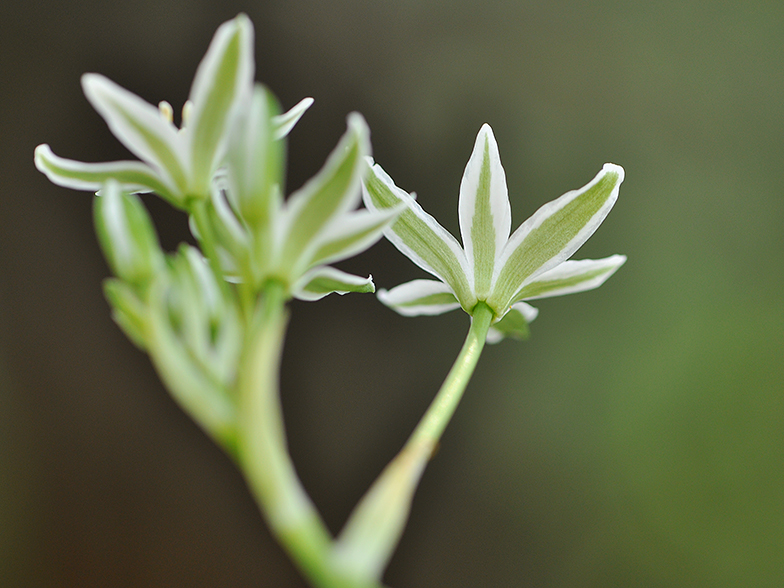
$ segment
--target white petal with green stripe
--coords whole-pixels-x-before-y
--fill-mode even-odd
[[[474,291],[478,299],[485,299],[489,294],[496,261],[509,237],[511,222],[511,212],[505,175],[501,162],[497,144],[490,126],[485,123],[478,134],[473,151],[464,172],[460,188],[459,203],[459,216],[462,239],[469,266],[474,269]]]
[[[215,34],[208,50],[198,67],[190,93],[189,99],[193,106],[183,126],[187,133],[192,177],[189,189],[197,196],[203,196],[209,193],[209,184],[225,148],[226,138],[232,118],[239,108],[245,108],[253,86],[254,67],[253,46],[253,26],[246,15],[242,14],[221,25]]]
[[[464,252],[457,240],[430,215],[424,211],[412,196],[396,186],[392,180],[380,166],[371,162],[372,168],[363,185],[363,196],[366,206],[371,209],[385,209],[404,203],[406,207],[397,220],[385,233],[388,239],[404,254],[423,269],[449,284],[463,307],[468,313],[476,303],[476,298],[473,293],[473,278]]]
[[[187,191],[189,170],[187,149],[184,140],[172,123],[164,119],[159,109],[99,74],[84,74],[81,79],[84,93],[93,106],[105,120],[113,134],[133,153],[142,160],[151,165],[167,184],[173,184],[181,195]]]
[[[313,265],[330,263],[351,257],[368,248],[382,237],[384,231],[402,211],[403,207],[379,211],[360,210],[347,213],[336,219],[327,227],[317,239],[318,248],[309,264]]]
[[[350,292],[365,293],[372,293],[376,290],[371,276],[364,278],[350,274],[328,266],[320,266],[305,273],[293,289],[293,295],[298,299],[306,301],[313,301],[318,300],[332,293],[337,293],[343,295]]]
[[[515,300],[528,300],[540,298],[558,296],[591,290],[600,286],[627,260],[625,255],[614,255],[603,259],[595,260],[575,260],[563,262],[554,268],[542,274],[524,286],[515,296]]]
[[[379,290],[377,295],[380,301],[404,316],[431,315],[438,315],[459,308],[460,304],[449,286],[442,282],[432,280],[418,279],[400,285],[390,290]]]
[[[176,189],[173,185],[165,183],[151,167],[139,161],[124,161],[93,163],[86,163],[59,157],[53,153],[48,144],[42,144],[35,149],[35,164],[38,170],[45,174],[49,180],[58,185],[77,190],[97,191],[110,179],[118,182],[122,190],[128,192],[145,192],[154,191],[174,204],[179,206],[179,202],[174,195]]]
[[[589,184],[578,190],[572,191],[543,206],[519,227],[510,238],[499,259],[499,269],[488,304],[496,310],[505,308],[524,284],[569,258],[593,233],[607,215],[617,199],[619,188],[624,176],[624,170],[618,165],[606,164],[602,170]]]
[[[291,195],[281,216],[283,243],[283,249],[280,261],[281,269],[291,275],[298,275],[304,271],[318,246],[317,238],[333,218],[337,218],[358,205],[360,198],[360,184],[365,168],[364,158],[370,153],[369,130],[361,115],[354,113],[348,117],[348,129],[320,171],[300,189]]]
[[[275,116],[272,120],[275,139],[281,139],[287,136],[305,112],[313,103],[314,99],[310,97],[306,97],[285,113]]]

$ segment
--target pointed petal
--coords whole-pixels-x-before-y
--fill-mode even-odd
[[[390,290],[379,290],[377,295],[380,301],[404,316],[431,315],[438,315],[459,308],[460,304],[449,286],[442,282],[431,280],[418,279],[400,285]]]
[[[371,159],[371,172],[367,175],[363,187],[363,196],[366,206],[370,209],[386,209],[404,203],[407,208],[385,234],[390,241],[405,255],[423,269],[449,284],[464,308],[468,311],[476,304],[476,298],[473,293],[465,254],[456,239],[417,203],[412,196],[399,188],[378,164],[373,164]]]
[[[83,74],[82,79],[83,91],[93,106],[105,120],[113,134],[134,154],[154,168],[164,180],[164,183],[174,185],[180,194],[184,194],[187,184],[187,163],[182,140],[174,126],[163,118],[159,109],[99,74]]]
[[[624,170],[619,166],[606,163],[601,172],[583,188],[569,192],[542,207],[520,226],[510,238],[499,260],[500,270],[488,303],[493,309],[501,309],[507,306],[520,288],[538,276],[569,258],[595,231],[607,215],[617,199],[620,185],[624,178]]]
[[[287,136],[305,112],[314,102],[313,97],[306,97],[288,111],[273,118],[274,138],[281,139]]]
[[[253,45],[253,27],[247,15],[241,14],[234,19],[222,24],[216,32],[205,56],[198,67],[191,90],[189,98],[193,105],[185,125],[191,152],[191,172],[196,175],[192,189],[202,196],[208,195],[209,182],[223,155],[227,136],[232,118],[238,109],[248,102],[253,86],[254,66]]]
[[[227,180],[229,185],[228,196],[234,208],[254,230],[269,226],[272,210],[280,207],[279,192],[275,187],[283,183],[284,163],[283,145],[272,137],[271,119],[279,111],[276,99],[264,86],[256,84],[248,108],[240,111],[235,119],[226,157],[227,171]]]
[[[600,286],[627,260],[625,255],[614,255],[603,259],[590,260],[567,261],[544,273],[534,280],[525,285],[515,296],[515,300],[527,300],[548,297],[558,296],[590,290]]]
[[[313,301],[318,300],[332,293],[343,295],[349,292],[370,293],[376,291],[371,276],[364,278],[346,273],[329,266],[320,266],[304,274],[299,283],[293,290],[295,298],[306,301]]]
[[[318,239],[319,247],[309,264],[315,265],[322,265],[351,257],[367,249],[381,238],[385,230],[404,209],[401,207],[379,211],[362,210],[345,214],[329,225]]]
[[[498,343],[503,339],[507,337],[520,340],[528,339],[529,333],[528,324],[535,319],[539,310],[523,302],[519,302],[511,307],[509,311],[497,322],[490,327],[486,341],[490,344]]]
[[[283,270],[294,276],[304,270],[317,245],[317,240],[324,228],[334,219],[356,206],[360,198],[360,185],[362,176],[366,169],[364,159],[370,152],[369,131],[361,115],[354,113],[348,117],[348,129],[318,174],[290,197],[281,219],[284,224],[281,230],[285,240],[281,263]]]
[[[486,298],[490,290],[495,263],[509,237],[511,221],[511,211],[505,175],[501,162],[497,144],[491,128],[486,123],[480,130],[461,182],[459,201],[459,216],[462,238],[468,262],[474,273],[474,291],[479,299]]]
[[[154,191],[177,206],[182,206],[173,194],[173,187],[164,184],[155,171],[146,164],[136,161],[122,161],[98,163],[85,163],[59,157],[54,154],[48,145],[42,144],[35,149],[35,164],[38,170],[45,174],[49,180],[58,185],[78,190],[98,191],[107,180],[113,179],[119,183],[123,191],[132,192]]]

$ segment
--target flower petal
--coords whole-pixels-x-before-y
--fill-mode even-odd
[[[609,257],[597,260],[565,261],[554,268],[540,275],[533,281],[526,284],[515,296],[515,300],[526,300],[557,296],[590,290],[600,286],[627,260],[625,255],[614,255]]]
[[[119,183],[123,191],[132,192],[154,191],[175,205],[181,207],[181,203],[176,198],[173,193],[176,189],[172,186],[164,184],[155,171],[146,164],[138,161],[123,161],[96,163],[85,163],[56,156],[47,144],[42,144],[35,149],[35,164],[38,170],[45,174],[49,180],[58,185],[78,190],[98,191],[108,179],[114,179]]]
[[[298,285],[293,288],[294,296],[298,299],[306,301],[313,301],[318,300],[332,293],[343,295],[349,292],[370,293],[376,291],[371,276],[364,278],[343,272],[335,268],[327,266],[319,266],[303,275]]]
[[[284,157],[282,144],[272,138],[271,118],[278,112],[277,100],[264,86],[256,84],[248,108],[241,111],[234,121],[233,130],[226,157],[227,169],[228,197],[234,208],[248,225],[257,230],[268,227],[274,209],[280,208],[280,192],[276,187],[282,182],[284,173]]]
[[[367,249],[382,237],[385,230],[404,209],[401,207],[379,211],[362,210],[345,214],[333,221],[318,238],[319,247],[310,262],[313,266],[330,263],[351,257]]]
[[[371,171],[366,178],[363,187],[363,196],[366,206],[370,209],[386,209],[404,203],[407,208],[398,219],[385,233],[388,239],[405,255],[423,269],[447,283],[468,313],[476,303],[471,284],[472,278],[468,271],[468,263],[464,252],[455,238],[430,215],[423,210],[413,197],[398,187],[380,166],[371,162]]]
[[[184,195],[187,187],[188,166],[182,139],[173,125],[162,117],[159,109],[99,74],[83,74],[82,79],[83,91],[93,106],[105,120],[113,134],[132,152],[155,169],[164,180],[164,183],[174,185],[180,197]]]
[[[249,100],[253,85],[254,68],[253,43],[253,26],[246,14],[240,14],[234,19],[222,24],[216,32],[208,50],[197,70],[189,97],[193,105],[185,126],[190,147],[191,167],[193,185],[189,186],[199,196],[206,197],[209,193],[209,182],[222,157],[232,116]]]
[[[418,279],[400,285],[390,290],[379,290],[377,296],[382,303],[405,316],[430,315],[438,315],[459,308],[460,304],[449,286],[445,283],[433,280]]]
[[[588,184],[581,189],[569,192],[557,199],[544,205],[518,228],[510,238],[499,259],[500,270],[494,284],[488,303],[493,309],[501,309],[507,306],[521,287],[538,276],[569,258],[593,233],[607,215],[617,199],[619,188],[624,176],[624,170],[618,165],[605,164],[601,172]]]
[[[348,117],[348,129],[318,174],[292,195],[287,202],[281,218],[284,241],[281,262],[282,269],[290,275],[296,276],[305,269],[317,245],[317,239],[324,228],[334,219],[356,206],[360,198],[360,186],[362,175],[366,169],[364,159],[370,152],[369,131],[361,115],[354,113]]]
[[[490,344],[498,343],[503,339],[508,337],[520,340],[528,339],[529,331],[528,324],[535,319],[539,310],[523,302],[519,302],[511,307],[507,313],[497,322],[491,325],[487,335],[486,342]]]
[[[313,104],[314,100],[312,97],[306,97],[285,113],[275,116],[272,120],[272,124],[274,131],[274,139],[281,139],[287,136],[308,108]]]
[[[497,144],[491,128],[486,123],[479,131],[472,154],[465,169],[460,188],[459,203],[459,216],[462,238],[469,267],[473,268],[474,278],[474,292],[479,299],[484,299],[489,294],[495,263],[509,237],[511,221],[511,211],[505,175],[501,162]]]

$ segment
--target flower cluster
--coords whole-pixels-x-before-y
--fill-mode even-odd
[[[279,281],[295,297],[313,301],[332,292],[373,291],[372,279],[349,275],[326,265],[356,254],[377,240],[397,211],[353,211],[360,202],[360,183],[370,151],[369,130],[359,113],[348,116],[348,129],[323,168],[312,180],[284,201],[282,190],[284,161],[282,141],[313,100],[308,97],[284,115],[279,112],[277,101],[265,87],[254,83],[253,26],[244,14],[220,26],[196,73],[179,129],[172,123],[171,106],[164,101],[157,108],[99,74],[85,74],[81,81],[86,96],[117,138],[142,161],[84,163],[57,157],[45,143],[36,149],[35,164],[52,182],[69,188],[102,192],[108,181],[114,181],[123,193],[154,192],[191,215],[191,226],[207,257],[214,253],[214,262],[226,279],[250,284],[259,290],[267,279]],[[123,241],[123,234],[105,230],[104,240]],[[119,213],[124,208],[112,206]]]

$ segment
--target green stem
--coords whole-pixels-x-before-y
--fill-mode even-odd
[[[482,351],[494,314],[487,304],[480,301],[474,309],[471,326],[463,346],[459,354],[439,391],[407,442],[406,447],[427,443],[435,445],[438,441],[454,413],[472,375]]]
[[[282,285],[271,282],[264,288],[259,308],[249,329],[249,336],[238,382],[239,394],[239,460],[249,485],[273,533],[311,583],[322,588],[372,588],[372,585],[358,584],[336,569],[331,558],[332,537],[297,476],[287,448],[279,389],[278,373],[288,314],[285,308],[287,294]]]

